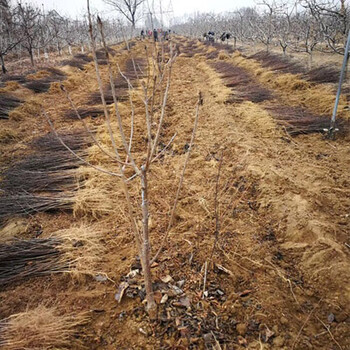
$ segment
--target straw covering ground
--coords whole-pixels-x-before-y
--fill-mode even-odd
[[[348,349],[350,342],[350,217],[349,146],[348,113],[346,95],[341,97],[337,138],[333,142],[324,138],[321,130],[327,128],[335,97],[335,87],[330,67],[323,76],[318,70],[307,71],[296,63],[260,53],[247,57],[223,44],[209,45],[182,37],[173,37],[178,56],[173,66],[165,126],[160,136],[159,156],[154,162],[149,180],[150,202],[150,235],[153,256],[161,244],[191,136],[198,92],[202,93],[204,104],[200,110],[198,131],[185,176],[173,227],[163,250],[152,267],[155,296],[158,307],[158,320],[150,323],[144,308],[145,293],[140,263],[126,213],[127,209],[119,179],[101,173],[85,164],[116,170],[116,163],[110,156],[111,146],[104,120],[93,64],[89,55],[78,55],[62,63],[59,69],[20,79],[14,75],[15,86],[6,81],[0,93],[0,109],[5,117],[1,120],[0,247],[0,299],[0,344],[6,349],[185,349]],[[113,47],[110,53],[124,126],[129,135],[131,117],[135,118],[133,149],[138,160],[143,157],[145,143],[144,106],[138,98],[142,79],[147,79],[148,69],[145,45],[151,53],[154,43],[134,40],[130,52],[121,44]],[[77,159],[56,141],[40,109],[47,111],[59,134],[82,159]],[[60,80],[101,148],[95,145],[60,87]],[[98,54],[105,90],[108,94],[107,66],[102,54]],[[141,185],[130,180],[130,193],[135,199]],[[161,100],[154,102],[154,118],[159,118]],[[121,79],[120,71],[131,79],[132,88]],[[41,84],[33,86],[26,83],[31,79]],[[132,57],[137,64],[137,75],[133,70]],[[169,53],[169,43],[165,43],[164,52]],[[108,101],[110,110],[114,111],[113,101]],[[116,136],[116,142],[121,150],[121,140]],[[12,258],[17,270],[11,270]]]

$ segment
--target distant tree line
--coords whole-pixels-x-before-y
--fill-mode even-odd
[[[254,7],[246,7],[235,11],[220,14],[202,13],[177,19],[171,29],[179,34],[195,37],[202,37],[205,32],[214,31],[218,40],[223,32],[230,33],[230,40],[234,43],[252,44],[261,43],[269,51],[272,46],[280,48],[284,55],[289,51],[296,51],[308,53],[311,61],[314,50],[342,54],[344,50],[344,44],[350,25],[350,9],[344,0],[262,0]],[[6,73],[6,56],[13,53],[19,57],[27,55],[34,67],[35,61],[43,55],[47,60],[50,52],[73,54],[73,48],[78,48],[83,52],[89,48],[87,21],[85,15],[77,19],[73,19],[62,15],[55,10],[44,12],[43,9],[31,4],[13,0],[0,0],[0,61],[2,73]],[[126,34],[131,32],[141,18],[140,9],[145,0],[103,0],[115,9],[122,20],[118,19],[105,21],[104,26],[106,40],[111,44],[122,40]],[[96,30],[96,42],[101,41]]]
[[[64,50],[68,54],[73,54],[73,47],[78,48],[83,52],[89,48],[88,26],[85,15],[78,19],[73,19],[62,15],[55,10],[45,13],[43,9],[29,3],[16,2],[8,0],[0,0],[0,56],[1,72],[6,74],[6,55],[14,54],[21,58],[25,54],[30,58],[31,64],[35,66],[35,61],[43,55],[47,60],[50,52],[56,52],[61,56]],[[120,20],[108,20],[104,24],[106,40],[110,43],[114,43],[122,40],[125,32],[124,26]],[[96,39],[98,43],[100,39],[96,31]]]
[[[344,50],[344,45],[350,24],[350,18],[349,7],[344,0],[298,0],[294,1],[262,0],[254,7],[247,7],[228,13],[218,14],[204,13],[178,20],[172,29],[181,34],[198,37],[209,31],[214,31],[218,38],[222,32],[230,32],[233,41],[248,44],[262,43],[268,52],[271,46],[279,46],[284,54],[289,50],[307,52],[310,56],[316,49],[325,52],[332,52],[343,54]]]

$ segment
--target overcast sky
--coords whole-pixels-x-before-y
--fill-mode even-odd
[[[254,0],[213,0],[209,1],[197,0],[172,0],[172,5],[174,13],[174,16],[180,16],[185,13],[189,14],[197,11],[204,12],[218,12],[231,11],[237,8],[247,6],[254,6]],[[86,0],[27,0],[26,2],[37,4],[39,6],[44,5],[46,11],[48,10],[55,9],[62,13],[73,17],[78,16],[86,9]],[[96,9],[101,13],[106,15],[111,13],[110,7],[104,4],[102,0],[90,0],[91,6]],[[169,0],[162,0],[163,7],[163,11],[166,11]]]

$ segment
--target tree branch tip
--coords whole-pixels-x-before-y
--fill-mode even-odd
[[[198,103],[199,105],[203,105],[204,102],[201,90],[198,94]]]

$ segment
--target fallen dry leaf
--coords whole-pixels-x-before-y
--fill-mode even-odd
[[[119,303],[120,303],[126,290],[129,286],[130,285],[126,282],[122,282],[119,286],[116,294],[115,295],[115,300]]]

